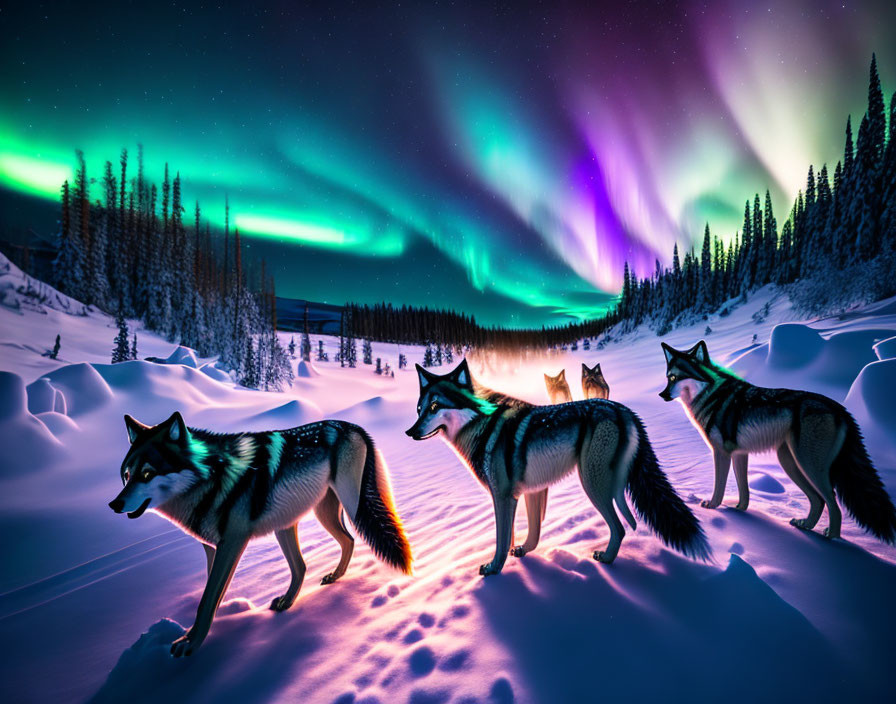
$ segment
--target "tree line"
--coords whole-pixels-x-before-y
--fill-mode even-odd
[[[347,356],[351,356],[350,346],[355,338],[391,343],[433,346],[434,350],[452,346],[457,350],[476,348],[501,349],[541,348],[567,345],[576,340],[595,337],[616,324],[620,319],[614,310],[600,318],[559,326],[545,326],[528,329],[510,329],[497,326],[482,326],[477,323],[474,316],[452,311],[404,305],[397,307],[385,302],[373,305],[350,303],[345,306],[342,315],[340,337],[346,340]]]
[[[99,183],[103,197],[91,201],[90,184],[83,152],[76,152],[77,166],[73,184],[66,181],[61,188],[61,222],[53,267],[53,283],[62,293],[117,316],[120,323],[124,318],[140,319],[148,329],[196,350],[203,356],[219,355],[222,366],[235,372],[240,381],[251,388],[279,389],[293,380],[288,357],[277,340],[274,279],[266,274],[263,260],[259,269],[245,263],[238,229],[230,236],[229,205],[225,205],[224,243],[213,241],[209,222],[203,222],[199,202],[195,203],[192,223],[186,224],[180,174],[171,179],[167,163],[161,188],[146,179],[140,147],[136,175],[129,177],[128,150],[122,150],[117,171],[108,160]],[[114,361],[126,359],[123,353],[123,341],[115,339]]]
[[[728,245],[712,235],[707,223],[699,256],[692,248],[682,258],[675,244],[671,268],[663,268],[657,260],[653,275],[639,278],[625,263],[623,288],[617,310],[618,317],[635,325],[645,321],[654,322],[662,335],[681,314],[704,314],[717,309],[725,302],[767,284],[793,284],[792,296],[798,305],[810,312],[827,312],[832,306],[882,298],[896,293],[896,143],[896,94],[889,100],[889,128],[875,57],[871,59],[867,107],[854,142],[851,117],[846,121],[844,154],[831,173],[826,164],[819,169],[809,166],[805,190],[801,189],[780,231],[768,190],[763,203],[758,194],[745,204],[743,226]]]

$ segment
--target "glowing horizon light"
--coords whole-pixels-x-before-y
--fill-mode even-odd
[[[260,215],[236,215],[235,220],[235,225],[242,230],[261,236],[284,237],[312,244],[340,247],[347,243],[347,238],[344,232],[327,227],[304,222]]]
[[[359,226],[348,226],[339,223],[325,224],[314,222],[307,216],[298,216],[286,217],[269,215],[237,214],[234,219],[234,223],[242,232],[257,237],[271,239],[287,239],[321,248],[348,251],[360,256],[400,256],[404,250],[404,243],[400,232],[391,227],[377,233]]]
[[[5,183],[13,186],[18,190],[36,196],[58,199],[62,185],[67,180],[71,183],[75,173],[71,166],[48,161],[41,159],[8,152],[0,152],[0,183]]]

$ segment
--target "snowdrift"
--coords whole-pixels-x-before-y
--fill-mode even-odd
[[[818,331],[803,324],[788,323],[775,326],[767,344],[758,345],[735,358],[731,365],[734,370],[756,384],[774,387],[800,388],[827,394],[839,401],[843,400],[850,386],[864,366],[879,359],[875,353],[875,345],[891,331],[884,329],[867,329],[834,333],[825,339]]]
[[[29,473],[37,473],[60,461],[65,455],[63,446],[43,422],[34,417],[28,410],[28,398],[23,380],[16,374],[0,371],[0,448],[2,448],[2,462],[0,462],[0,478],[8,478]]]

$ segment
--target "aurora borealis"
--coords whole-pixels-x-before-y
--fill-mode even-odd
[[[0,14],[0,52],[4,68],[0,98],[0,187],[54,205],[61,181],[72,175],[75,148],[85,150],[90,175],[98,177],[102,162],[142,143],[148,176],[159,181],[166,161],[183,177],[187,204],[197,198],[213,223],[222,224],[225,193],[230,199],[233,222],[274,271],[280,295],[337,303],[379,301],[456,308],[488,324],[541,325],[598,314],[618,293],[625,259],[643,275],[671,258],[672,245],[697,243],[708,220],[714,233],[729,239],[741,223],[744,200],[769,188],[781,223],[810,165],[837,161],[847,114],[859,119],[866,99],[868,61],[875,50],[886,96],[896,84],[896,10],[891,2],[805,2],[629,3],[587,11],[574,2],[535,7],[493,3],[394,9],[305,7],[288,2],[210,7],[121,3],[63,7],[56,3],[4,5]]]

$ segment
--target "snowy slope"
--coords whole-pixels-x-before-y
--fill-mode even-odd
[[[342,370],[335,362],[315,363],[282,395],[245,390],[186,365],[139,362],[107,365],[115,332],[107,315],[79,316],[22,302],[19,272],[0,274],[0,430],[0,525],[11,539],[0,542],[0,634],[6,646],[0,674],[9,701],[124,700],[389,702],[508,701],[529,702],[661,697],[669,701],[883,697],[896,687],[892,627],[896,620],[896,550],[873,541],[845,519],[842,542],[790,528],[788,518],[806,513],[807,502],[769,455],[753,462],[750,512],[701,509],[698,500],[712,493],[712,469],[708,451],[678,405],[659,400],[665,370],[657,336],[644,328],[601,349],[517,359],[476,356],[472,371],[489,385],[545,404],[542,375],[566,366],[568,379],[578,379],[580,361],[600,362],[614,397],[640,413],[670,479],[704,522],[717,562],[698,565],[666,549],[642,527],[626,536],[617,562],[607,567],[589,558],[609,534],[573,477],[551,490],[542,542],[536,552],[520,560],[511,557],[502,575],[483,581],[475,572],[495,546],[492,508],[485,493],[440,440],[414,443],[402,432],[414,421],[417,385],[413,370],[378,378],[369,366]],[[288,569],[272,537],[250,545],[204,647],[185,661],[170,659],[167,645],[191,624],[206,575],[200,546],[154,513],[131,522],[105,505],[119,490],[118,466],[128,446],[121,414],[156,423],[177,408],[191,425],[226,431],[282,428],[324,417],[346,418],[368,427],[389,463],[396,500],[415,550],[415,576],[402,577],[380,564],[359,540],[347,575],[335,585],[319,586],[319,579],[338,562],[338,547],[311,516],[301,522],[298,533],[309,572],[294,608],[278,615],[265,608],[288,584]],[[750,379],[823,390],[849,405],[870,435],[872,452],[890,493],[896,490],[896,417],[892,395],[881,391],[894,372],[872,345],[896,334],[896,305],[892,300],[838,320],[815,321],[806,329],[775,328],[792,320],[786,299],[764,290],[728,317],[710,319],[709,351]],[[138,329],[141,356],[170,357],[176,346]],[[681,348],[702,337],[706,321],[662,338]],[[398,347],[374,344],[374,354],[397,367]],[[56,362],[39,355],[62,333],[62,350]],[[518,539],[525,537],[525,511],[519,510]],[[752,318],[768,301],[770,311],[760,323]],[[421,350],[403,347],[411,362],[421,359]],[[323,337],[333,359],[335,340]]]

